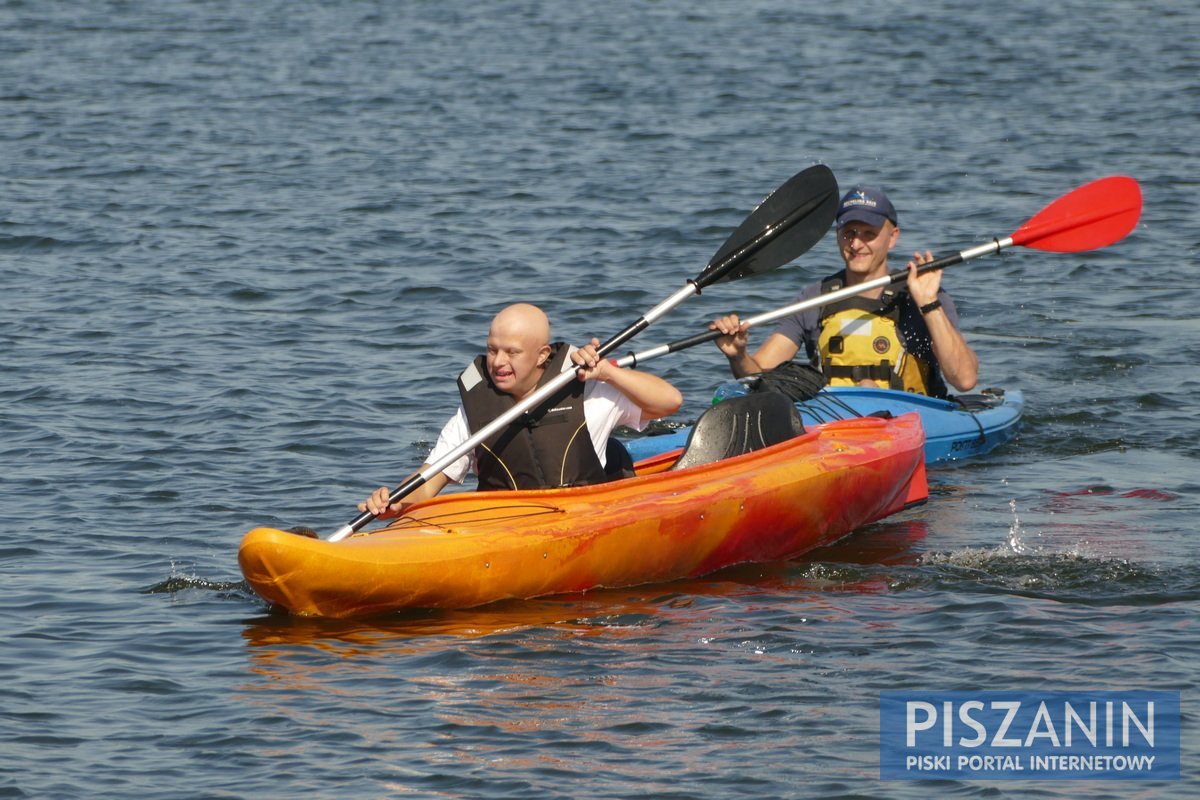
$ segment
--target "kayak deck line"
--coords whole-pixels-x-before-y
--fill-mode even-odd
[[[476,511],[477,515],[473,521],[479,523],[491,523],[524,519],[545,515],[567,513],[564,509],[552,505],[531,503],[526,505],[498,504],[489,508],[481,508]],[[365,536],[386,531],[402,530],[413,528],[441,527],[448,531],[452,531],[450,524],[440,521],[438,516],[414,517],[406,513],[381,529],[358,531],[349,538]],[[459,519],[456,514],[446,515],[451,520]]]

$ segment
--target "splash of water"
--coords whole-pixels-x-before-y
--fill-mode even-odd
[[[1012,520],[1006,541],[1009,549],[1014,553],[1020,555],[1026,555],[1032,552],[1030,548],[1026,545],[1023,535],[1020,520],[1017,514],[1017,507],[1016,500],[1012,498],[1009,502],[1010,510],[1012,514]]]

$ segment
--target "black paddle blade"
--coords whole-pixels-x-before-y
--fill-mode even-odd
[[[746,219],[724,244],[695,281],[698,288],[768,272],[793,260],[816,244],[834,223],[839,196],[838,185],[831,169],[824,165],[815,165],[796,174],[767,197]]]

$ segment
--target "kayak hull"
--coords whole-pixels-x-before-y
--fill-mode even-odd
[[[268,602],[298,614],[343,617],[386,613],[406,608],[467,608],[501,600],[633,585],[699,576],[734,564],[788,558],[836,541],[855,529],[926,499],[922,431],[917,414],[890,419],[867,418],[829,423],[795,438],[749,454],[678,471],[667,470],[673,454],[639,464],[639,477],[596,486],[534,491],[455,493],[418,504],[387,526],[334,543],[267,528],[252,529],[244,538],[237,557],[252,590]]]
[[[1024,400],[1021,390],[989,390],[979,395],[963,396],[963,403],[894,390],[862,387],[826,387],[814,399],[796,403],[805,425],[810,426],[836,419],[886,412],[896,416],[915,411],[920,415],[925,432],[925,460],[928,465],[938,465],[984,455],[1013,439],[1019,432]],[[684,447],[691,429],[687,427],[666,434],[643,437],[624,442],[632,457],[639,460]],[[743,391],[742,384],[732,384]]]

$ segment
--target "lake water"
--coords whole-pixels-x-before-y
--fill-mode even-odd
[[[1200,328],[1196,313],[1200,10],[1167,0],[876,3],[748,2],[264,2],[8,0],[0,4],[0,281],[3,294],[0,539],[0,798],[463,797],[1193,797],[1199,792],[1194,704],[1199,676]],[[419,465],[456,400],[453,377],[480,347],[492,313],[518,298],[544,304],[567,341],[613,335],[694,276],[749,211],[785,178],[815,162],[831,165],[841,184],[883,183],[900,210],[902,251],[951,252],[1008,234],[1048,202],[1097,176],[1128,173],[1141,181],[1146,209],[1127,240],[1096,253],[1052,254],[1018,248],[952,268],[944,276],[982,363],[981,385],[1023,389],[1028,404],[1021,438],[984,458],[931,472],[931,501],[801,561],[738,568],[701,580],[357,622],[299,619],[272,612],[242,584],[235,550],[250,527],[306,525],[328,534],[352,517],[359,498]],[[1178,690],[1183,698],[1183,777],[1179,782],[883,782],[879,778],[879,691],[901,689]],[[759,278],[711,287],[638,337],[644,347],[691,334],[722,312],[758,313],[789,302],[802,284],[840,265],[831,236],[789,267]],[[686,392],[673,424],[694,421],[725,374],[723,358],[709,345],[648,364]]]

